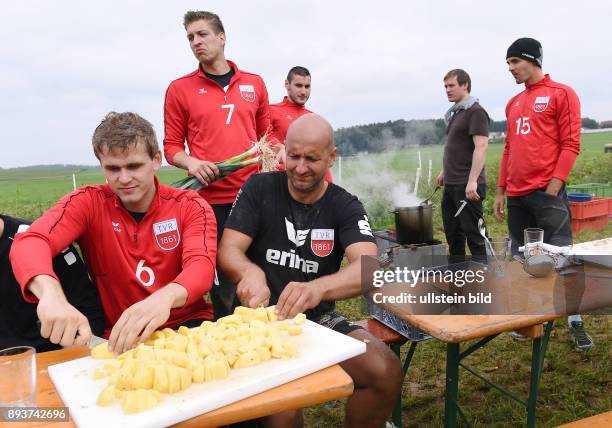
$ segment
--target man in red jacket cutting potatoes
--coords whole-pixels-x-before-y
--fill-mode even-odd
[[[157,328],[200,325],[202,319],[212,319],[212,308],[202,297],[211,287],[214,276],[216,249],[216,223],[210,206],[193,191],[180,190],[159,184],[155,174],[161,166],[161,155],[152,125],[136,113],[108,113],[95,131],[92,139],[94,152],[100,162],[107,184],[84,186],[67,195],[31,225],[27,232],[17,233],[10,255],[13,270],[27,302],[38,303],[37,314],[41,322],[41,335],[62,346],[87,344],[92,332],[86,317],[67,301],[52,265],[52,258],[74,241],[78,242],[84,256],[89,273],[98,289],[105,316],[105,337],[109,339],[109,349],[119,354],[146,340]]]

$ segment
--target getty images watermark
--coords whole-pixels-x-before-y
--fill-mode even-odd
[[[474,315],[543,315],[584,313],[612,314],[612,276],[608,273],[592,273],[587,266],[572,266],[571,270],[561,269],[544,278],[536,278],[526,273],[520,263],[509,263],[502,273],[494,263],[475,262],[468,258],[463,261],[450,263],[447,256],[431,256],[402,260],[400,255],[393,262],[399,266],[385,265],[384,261],[372,256],[362,256],[362,291],[369,307],[373,304],[398,314],[432,315],[449,314]]]
[[[434,290],[426,293],[415,293],[414,290],[402,291],[398,294],[385,294],[381,288],[387,284],[404,284],[412,290],[418,286],[423,289],[425,285],[443,287],[438,291],[449,291],[453,287],[461,289],[465,286],[483,284],[485,280],[486,267],[479,268],[451,269],[434,269],[422,267],[418,269],[410,269],[406,267],[390,269],[378,269],[373,271],[372,278],[372,285],[376,290],[371,295],[372,300],[377,304],[386,303],[414,303],[426,304],[437,303],[450,304],[481,303],[491,303],[492,299],[491,293],[473,292],[463,293],[457,292],[445,293]]]

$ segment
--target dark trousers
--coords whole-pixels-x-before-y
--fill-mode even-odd
[[[544,230],[544,242],[552,245],[563,246],[572,244],[571,215],[569,208],[565,187],[564,186],[558,196],[549,195],[543,190],[536,190],[526,195],[515,197],[507,196],[508,214],[508,225],[511,241],[511,250],[513,255],[519,254],[518,248],[524,244],[524,228],[540,228]]]
[[[481,199],[478,201],[472,201],[467,199],[465,193],[466,184],[450,184],[444,186],[444,191],[442,199],[442,214],[443,224],[447,241],[449,248],[450,262],[459,262],[465,260],[465,245],[467,241],[473,260],[486,263],[486,248],[484,239],[480,233],[478,227],[478,223],[479,219],[483,218],[483,201],[486,195],[486,184],[477,184],[477,192]],[[468,202],[457,217],[453,217],[464,201]]]
[[[224,276],[222,272],[217,269],[216,274],[216,280],[213,284],[210,294],[213,306],[214,314],[215,319],[231,314],[235,307],[239,305],[236,295],[236,286]],[[211,204],[217,223],[217,244],[221,239],[225,223],[232,208],[232,203],[226,204]]]

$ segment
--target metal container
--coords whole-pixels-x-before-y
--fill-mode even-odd
[[[419,244],[429,242],[433,240],[433,204],[425,204],[423,205],[404,207],[397,207],[393,212],[395,216],[396,234],[397,243],[404,245],[411,244]]]

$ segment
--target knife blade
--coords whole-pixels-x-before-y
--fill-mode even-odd
[[[86,346],[90,349],[91,349],[100,344],[104,342],[107,342],[107,340],[101,337],[92,334]],[[41,326],[41,324],[40,320],[37,320],[36,323],[37,328],[40,333]]]
[[[107,342],[107,340],[103,338],[92,334],[92,335],[87,345],[89,349],[91,349],[97,346],[102,343]]]
[[[465,200],[461,200],[461,205],[457,211],[454,215],[454,217],[457,217],[461,212],[464,208],[467,203],[467,201]]]

